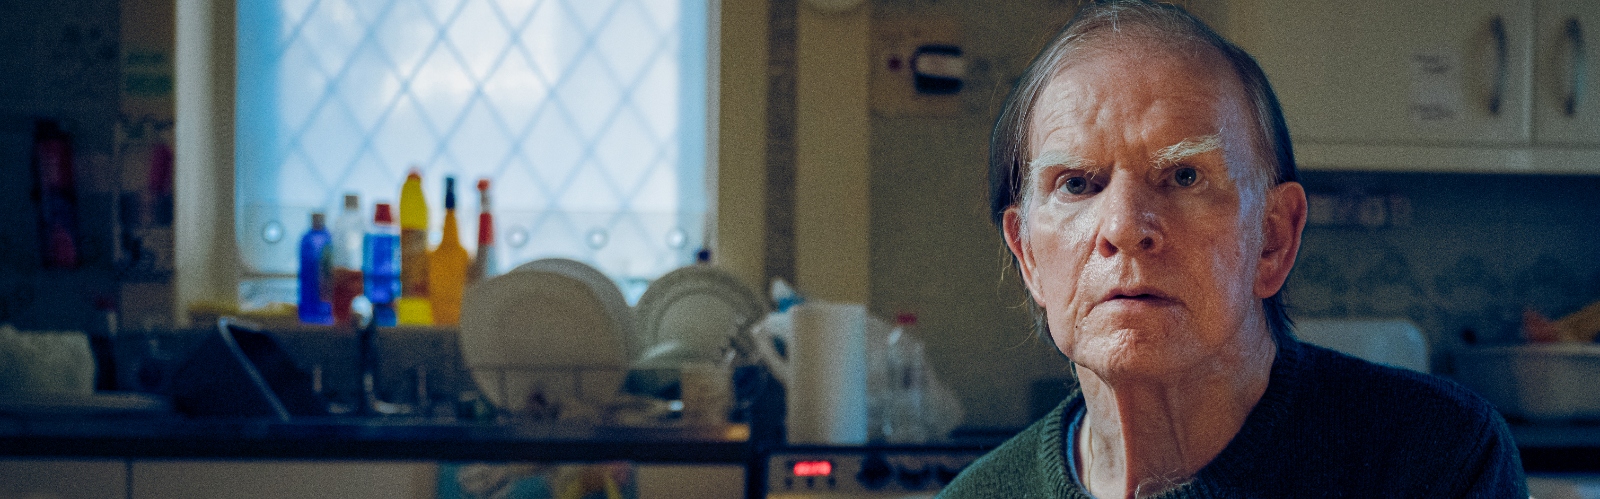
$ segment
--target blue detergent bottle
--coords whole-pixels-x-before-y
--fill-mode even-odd
[[[372,320],[378,326],[392,326],[396,324],[394,303],[400,292],[400,274],[401,264],[399,244],[399,230],[394,221],[392,205],[385,203],[380,203],[376,205],[372,230],[365,237],[363,252],[364,293],[372,307]]]
[[[330,233],[326,230],[324,213],[316,212],[311,215],[312,226],[301,239],[299,254],[298,284],[299,288],[298,315],[301,323],[325,325],[333,324],[332,305],[329,299],[331,286],[331,256],[329,252],[329,246],[332,240]]]

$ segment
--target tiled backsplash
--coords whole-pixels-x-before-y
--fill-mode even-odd
[[[1600,177],[1397,173],[1303,172],[1303,182],[1310,194],[1357,198],[1374,196],[1401,200],[1410,207],[1409,217],[1374,229],[1357,224],[1309,225],[1287,293],[1291,317],[1404,317],[1416,322],[1434,344],[1435,371],[1449,372],[1448,352],[1464,345],[1463,332],[1470,330],[1480,343],[1517,341],[1523,308],[1529,308],[1556,319],[1600,298]]]

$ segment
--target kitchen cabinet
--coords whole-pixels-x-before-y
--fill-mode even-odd
[[[1255,56],[1274,85],[1285,112],[1301,166],[1307,169],[1341,169],[1486,172],[1600,173],[1600,94],[1587,80],[1585,63],[1599,56],[1582,30],[1600,27],[1600,3],[1589,0],[1451,0],[1308,2],[1235,0],[1228,3],[1226,34]],[[1572,89],[1577,89],[1571,110],[1566,107]]]
[[[269,498],[373,498],[430,498],[434,496],[437,465],[425,462],[272,461],[135,460],[131,466],[130,499],[163,498],[167,499],[204,498],[230,499]]]
[[[636,467],[635,481],[639,499],[737,499],[745,497],[745,468],[740,466],[720,465],[647,465],[641,464]]]
[[[0,460],[0,498],[33,498],[94,499],[124,497],[125,493],[127,472],[126,461],[121,459],[61,459],[14,458]]]
[[[1600,146],[1600,86],[1594,81],[1597,71],[1593,66],[1600,62],[1600,3],[1592,0],[1541,0],[1535,7],[1533,106],[1534,139],[1539,144]]]

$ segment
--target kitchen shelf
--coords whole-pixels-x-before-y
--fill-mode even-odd
[[[618,460],[666,463],[706,463],[745,464],[751,457],[747,426],[736,425],[720,428],[659,429],[587,427],[547,424],[440,423],[405,419],[354,421],[327,420],[284,423],[260,420],[124,419],[0,419],[0,456],[55,456],[53,457],[315,459],[584,462]]]

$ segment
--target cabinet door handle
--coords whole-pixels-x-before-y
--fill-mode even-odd
[[[1494,79],[1488,102],[1488,110],[1490,114],[1495,116],[1499,114],[1507,82],[1508,74],[1509,57],[1508,38],[1504,18],[1498,15],[1491,19],[1489,27],[1495,46],[1495,68]]]
[[[1564,102],[1564,111],[1567,117],[1572,117],[1576,115],[1580,97],[1583,93],[1586,81],[1586,48],[1581,23],[1577,17],[1573,17],[1566,20],[1564,34],[1568,43],[1569,53],[1569,78],[1568,93]]]

